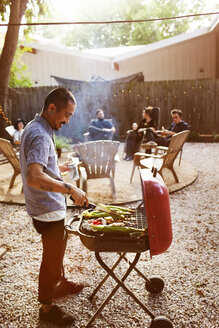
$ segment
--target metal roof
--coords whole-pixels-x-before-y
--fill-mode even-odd
[[[73,48],[61,46],[49,40],[41,38],[37,42],[33,42],[24,45],[40,50],[48,51],[65,54],[72,56],[84,57],[85,58],[107,62],[114,62],[123,60],[144,54],[154,51],[177,44],[196,38],[211,32],[218,26],[219,22],[219,18],[218,14],[215,20],[207,27],[199,29],[193,32],[189,33],[185,33],[178,35],[165,39],[150,44],[144,45],[131,46],[110,48],[90,49],[86,49],[82,51],[77,50]]]
[[[129,58],[137,56],[163,48],[171,46],[180,43],[184,42],[191,39],[196,38],[211,32],[218,26],[219,22],[219,16],[217,15],[216,19],[207,27],[199,29],[193,32],[180,34],[169,38],[146,45],[136,46],[125,47],[109,48],[98,49],[86,50],[84,52],[95,54],[101,54],[102,56],[106,56],[110,57],[112,61],[120,61]],[[121,48],[121,52],[119,52]]]

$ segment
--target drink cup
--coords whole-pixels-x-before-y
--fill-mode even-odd
[[[73,163],[69,163],[68,165],[69,173],[69,178],[72,180],[78,180],[79,178],[79,176],[77,164]]]

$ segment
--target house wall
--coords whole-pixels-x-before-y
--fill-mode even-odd
[[[93,75],[104,75],[108,76],[111,69],[111,62],[104,62],[82,57],[69,55],[68,54],[58,53],[51,51],[39,50],[37,49],[35,54],[28,53],[28,52],[23,55],[23,61],[28,67],[31,74],[32,79],[36,85],[55,85],[57,84],[54,79],[51,78],[51,74],[52,75],[65,78],[73,79],[77,80],[90,81]]]
[[[146,81],[178,80],[191,79],[216,78],[216,33],[209,33],[209,34],[161,49],[142,55],[119,62],[120,71],[124,72],[128,75],[141,71],[143,72]]]
[[[216,78],[216,33],[212,32],[205,35],[159,49],[137,56],[117,62],[119,65],[119,70],[113,70],[111,62],[106,62],[95,59],[91,59],[87,57],[71,56],[73,55],[41,50],[37,50],[36,54],[26,53],[23,58],[32,73],[32,79],[39,85],[54,85],[57,83],[49,76],[53,75],[76,80],[90,81],[92,76],[101,76],[106,79],[115,79],[131,75],[139,72],[143,72],[146,81],[181,80],[199,79],[208,78]]]

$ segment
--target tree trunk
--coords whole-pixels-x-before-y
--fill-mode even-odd
[[[3,48],[0,58],[0,105],[3,110],[7,112],[7,105],[8,89],[10,73],[11,66],[13,61],[17,46],[20,26],[10,26],[10,24],[16,23],[20,23],[23,15],[25,11],[28,0],[11,0],[10,12],[9,25],[7,31]],[[0,120],[0,136],[4,136],[4,125],[2,120]]]

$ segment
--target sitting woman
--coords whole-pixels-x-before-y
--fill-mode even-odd
[[[23,119],[18,118],[15,122],[14,125],[15,130],[13,136],[13,142],[15,145],[19,145],[20,143],[21,138],[25,125],[25,123]]]
[[[156,125],[152,118],[152,113],[153,107],[148,107],[143,109],[142,117],[144,118],[139,122],[139,123],[136,129],[134,129],[128,134],[126,144],[126,150],[125,148],[126,155],[124,159],[129,161],[133,159],[134,154],[138,151],[140,145],[143,137],[146,132],[147,135],[147,129],[151,129],[155,132],[155,127]]]

